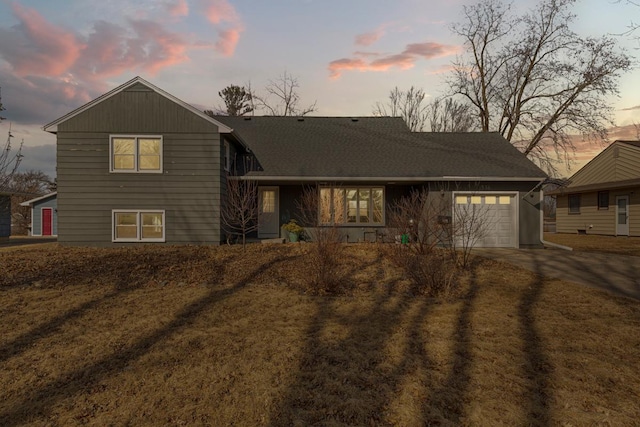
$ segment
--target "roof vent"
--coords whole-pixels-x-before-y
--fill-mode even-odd
[[[298,116],[297,121],[302,122],[304,121],[304,117],[299,117]]]
[[[245,116],[244,119],[245,121],[249,121],[253,118],[250,116]]]
[[[353,122],[357,122],[360,120],[356,117],[352,117],[351,120]]]

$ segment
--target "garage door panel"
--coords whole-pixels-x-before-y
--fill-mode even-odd
[[[481,235],[477,240],[476,247],[515,247],[517,243],[517,207],[514,195],[498,195],[476,194],[470,195],[458,194],[455,198],[454,208],[458,210],[456,217],[459,221],[471,217],[483,223]]]

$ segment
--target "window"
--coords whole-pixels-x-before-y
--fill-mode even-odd
[[[231,150],[230,145],[228,141],[224,141],[224,167],[225,171],[230,171],[231,169]]]
[[[112,136],[110,140],[111,164],[111,172],[162,173],[162,137],[154,136]]]
[[[601,210],[608,210],[609,206],[609,191],[601,191],[599,192],[598,193],[598,209]]]
[[[384,222],[384,193],[383,188],[375,187],[362,187],[358,188],[320,188],[320,198],[319,215],[321,224],[356,225],[366,224],[369,225],[382,225]]]
[[[568,198],[569,208],[569,213],[576,214],[580,213],[580,209],[581,199],[580,194],[569,194]]]
[[[142,211],[130,210],[121,210],[112,212],[113,228],[112,242],[165,242],[164,224],[165,224],[164,218],[165,214],[164,211],[140,210]]]

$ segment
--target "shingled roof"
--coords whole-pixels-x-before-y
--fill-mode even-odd
[[[411,133],[401,118],[383,117],[270,117],[266,116],[240,117],[219,116],[214,118],[233,129],[233,134],[254,153],[263,169],[252,175],[273,178],[336,179],[384,179],[429,180],[458,178],[465,179],[542,179],[547,175],[497,133]]]

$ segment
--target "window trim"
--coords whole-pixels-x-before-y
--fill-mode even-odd
[[[163,149],[164,143],[162,135],[133,135],[113,134],[109,136],[109,169],[110,173],[123,173],[148,174],[146,173],[156,174],[163,173]],[[159,139],[160,143],[160,148],[159,169],[155,170],[143,170],[139,169],[139,139]],[[134,169],[131,170],[115,169],[114,164],[113,141],[118,138],[126,139],[127,138],[135,140],[134,146],[135,150],[134,155]]]
[[[166,242],[166,217],[164,209],[113,209],[111,212],[112,228],[111,226],[112,236],[112,242],[116,243],[127,242],[137,243],[160,242]],[[116,237],[116,214],[121,213],[136,213],[136,239],[128,238],[122,238],[120,239]],[[145,213],[160,213],[162,216],[162,238],[142,238],[142,230],[141,215]]]
[[[386,196],[385,187],[373,185],[367,186],[351,186],[320,186],[318,189],[318,225],[321,226],[357,227],[377,227],[386,225],[386,205],[385,207]],[[382,203],[381,222],[360,222],[359,214],[356,217],[356,222],[344,222],[335,223],[335,213],[333,208],[334,190],[344,190],[344,215],[345,221],[348,217],[348,208],[347,191],[352,190],[356,190],[357,200],[359,202],[360,191],[369,189],[370,193],[373,189],[382,191]],[[331,222],[321,222],[322,216],[322,207],[321,203],[322,199],[320,192],[327,189],[331,189],[331,195],[330,199],[332,204],[331,208]],[[367,213],[369,218],[374,219],[374,203],[368,203]]]
[[[573,215],[577,215],[581,213],[581,194],[579,193],[574,193],[572,194],[568,194],[568,207],[567,205],[568,210],[568,214]],[[577,208],[572,208],[571,203],[572,197],[577,199]]]
[[[605,191],[598,191],[597,194],[597,206],[598,210],[609,210],[610,200],[610,194],[608,190],[603,190]],[[606,207],[605,205],[601,205],[601,195],[605,195],[606,193]]]

